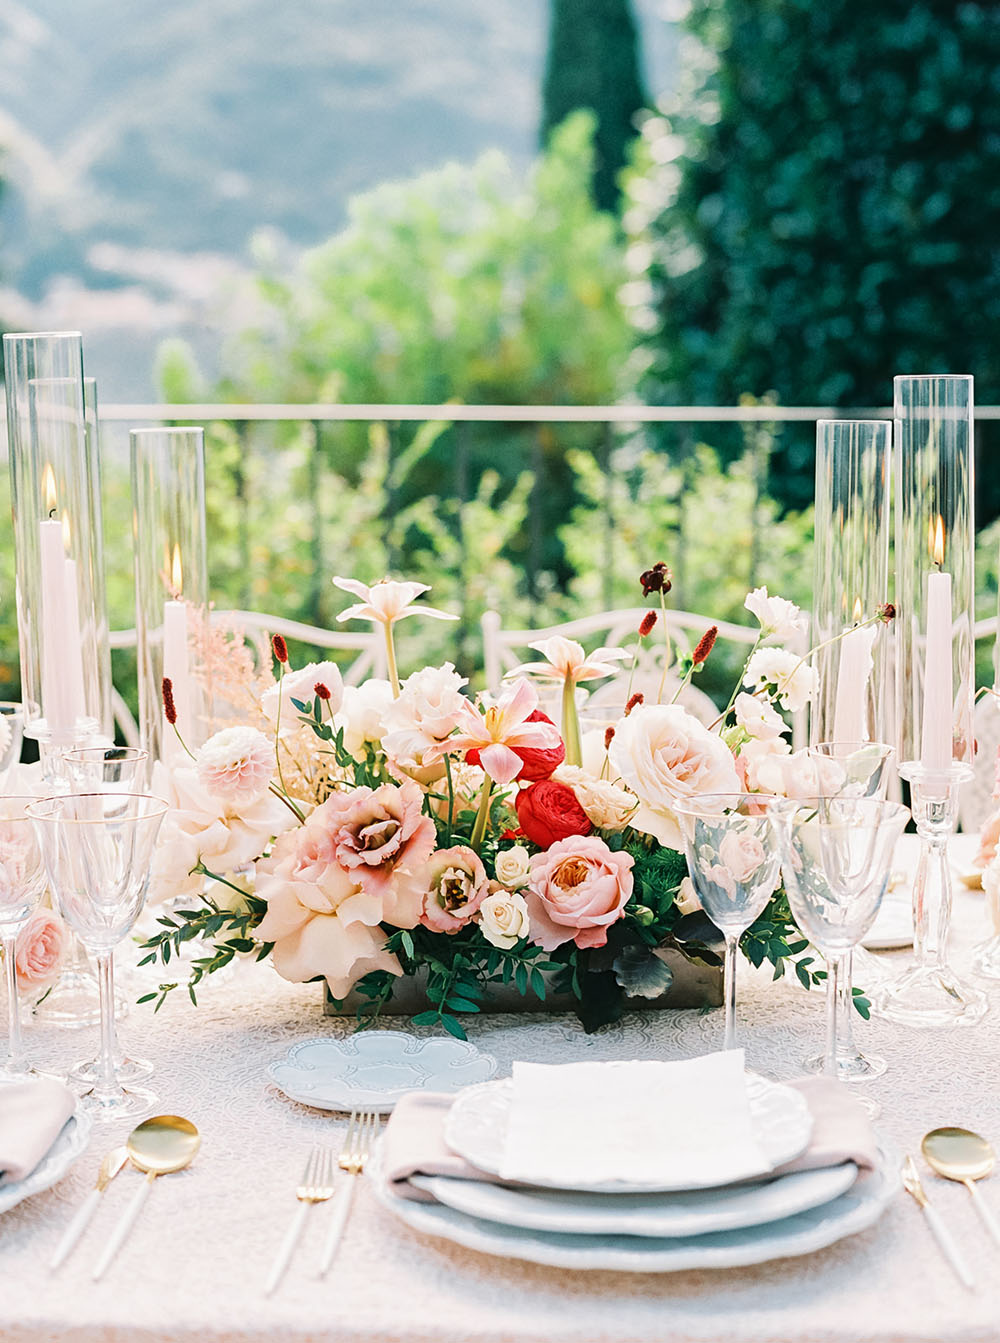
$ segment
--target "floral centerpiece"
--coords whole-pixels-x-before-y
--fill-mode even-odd
[[[587,1030],[615,1019],[631,1004],[659,997],[672,982],[667,952],[718,966],[719,934],[698,906],[687,872],[675,807],[693,795],[748,790],[785,794],[817,788],[807,756],[792,752],[781,710],[796,712],[816,693],[816,673],[806,658],[783,645],[803,632],[806,621],[795,606],[758,588],[745,601],[761,628],[728,704],[708,726],[678,702],[711,653],[718,631],[712,626],[691,653],[677,658],[668,643],[657,696],[632,693],[631,678],[642,643],[654,636],[672,579],[662,562],[642,575],[643,592],[660,603],[641,620],[634,650],[602,648],[588,655],[577,642],[557,636],[532,645],[540,657],[513,672],[501,694],[471,696],[452,663],[425,667],[399,679],[393,628],[406,617],[454,618],[416,600],[429,589],[419,583],[332,581],[358,600],[337,618],[370,620],[384,631],[388,677],[348,687],[330,661],[293,669],[284,639],[273,637],[273,658],[256,659],[238,632],[201,627],[199,660],[233,717],[199,749],[158,765],[153,788],[171,803],[154,866],[151,899],[167,901],[144,961],[170,963],[187,943],[202,937],[208,946],[190,962],[188,990],[239,955],[270,959],[278,974],[295,983],[322,979],[338,1004],[354,991],[364,1024],[377,1017],[403,976],[425,973],[428,1010],[417,1017],[463,1037],[462,1016],[483,1009],[493,985],[512,985],[520,994],[570,993]],[[779,888],[740,944],[752,963],[772,962],[776,978],[790,962],[806,987],[820,975]],[[616,675],[629,682],[624,707],[605,728],[582,733],[578,705],[584,683]],[[538,683],[562,688],[559,726],[539,709]],[[175,723],[171,683],[164,681],[164,712]],[[169,982],[144,998],[160,1002],[177,984]]]

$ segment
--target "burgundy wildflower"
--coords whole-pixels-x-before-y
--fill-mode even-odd
[[[895,618],[897,613],[896,606],[892,603],[887,602],[878,607],[876,614],[879,621],[887,624]]]
[[[283,636],[279,634],[272,635],[272,647],[274,655],[278,662],[286,665],[289,661],[287,645]]]
[[[639,636],[644,638],[650,634],[654,628],[657,622],[657,612],[652,610],[645,614],[638,628]]]
[[[314,694],[320,699],[328,702],[331,698],[331,690],[322,682],[317,682],[314,686]]]
[[[672,572],[665,562],[660,561],[641,574],[639,580],[642,586],[644,597],[654,592],[661,592],[666,593],[670,591],[672,586]]]
[[[629,716],[632,710],[644,702],[644,695],[640,692],[634,692],[626,703],[624,714],[625,717]]]
[[[609,749],[612,741],[615,735],[615,729],[613,726],[609,726],[605,729],[604,738],[604,742],[605,752]]]
[[[718,627],[713,624],[703,635],[696,647],[692,657],[692,663],[694,667],[700,666],[707,658],[712,650],[718,634]]]
[[[164,713],[168,723],[172,726],[177,723],[177,712],[174,700],[172,680],[168,677],[164,677],[161,686]]]

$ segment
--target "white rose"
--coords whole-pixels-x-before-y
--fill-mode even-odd
[[[773,685],[777,697],[782,706],[792,712],[802,709],[813,699],[818,689],[818,672],[795,653],[779,648],[763,648],[754,653],[749,660],[744,678],[744,685],[753,690],[766,690]]]
[[[197,753],[196,766],[199,782],[216,798],[240,808],[254,801],[269,787],[276,766],[274,744],[261,732],[249,726],[236,726],[218,731],[204,743]]]
[[[682,879],[680,886],[675,896],[674,906],[681,914],[685,915],[699,911],[702,907],[692,880],[688,875]]]
[[[663,844],[676,849],[682,848],[682,837],[674,808],[695,796],[710,793],[742,793],[742,786],[731,751],[722,741],[679,705],[649,706],[642,705],[619,723],[609,754],[612,766],[640,803],[629,823],[637,830],[652,835]]]
[[[528,878],[530,859],[529,851],[521,845],[515,845],[510,848],[499,852],[496,857],[495,867],[497,879],[506,887],[516,889],[526,884]]]
[[[300,726],[301,712],[291,701],[298,700],[311,706],[315,697],[315,687],[318,683],[323,685],[331,692],[327,705],[330,714],[335,714],[341,706],[344,690],[342,676],[337,666],[333,662],[325,661],[318,663],[311,663],[296,671],[285,671],[279,682],[265,691],[261,698],[261,708],[272,727],[279,727],[279,704],[280,708],[280,730],[282,734],[296,730]]]
[[[788,730],[785,722],[768,701],[760,699],[755,696],[742,692],[736,698],[734,706],[736,723],[753,739],[764,740],[778,736]]]
[[[765,861],[766,855],[764,847],[757,835],[750,830],[728,829],[719,847],[720,859],[737,883],[744,884],[754,875]]]
[[[463,706],[467,701],[460,689],[468,680],[458,675],[450,662],[440,666],[427,666],[407,678],[398,697],[389,704],[384,716],[385,730],[383,744],[389,758],[407,770],[423,768],[425,752],[448,737],[456,726]]]
[[[339,711],[335,719],[335,727],[344,729],[343,741],[346,750],[357,759],[363,756],[366,743],[380,743],[384,733],[384,714],[393,701],[392,688],[388,680],[372,678],[357,686],[345,686]]]
[[[841,790],[844,780],[844,771],[836,760],[811,755],[804,749],[789,755],[771,754],[757,763],[755,772],[757,785],[763,791],[791,798],[827,797],[836,796]]]
[[[794,603],[777,596],[769,597],[766,586],[753,590],[745,599],[744,606],[757,618],[761,628],[762,637],[774,637],[783,641],[791,640],[806,632],[808,619]]]
[[[490,944],[501,949],[509,949],[529,934],[530,924],[528,909],[525,899],[520,893],[500,888],[484,898],[478,912],[480,930]]]
[[[774,757],[788,757],[791,752],[791,746],[783,737],[760,738],[752,738],[739,748],[739,761],[745,772],[746,786],[749,791],[773,791],[761,778],[761,767],[765,765],[765,776],[773,779],[775,775],[766,773],[772,767],[764,764]]]
[[[614,832],[623,830],[629,823],[638,806],[638,800],[634,795],[611,781],[594,777],[584,769],[573,766],[562,765],[553,773],[552,778],[569,786],[593,825],[601,829]]]

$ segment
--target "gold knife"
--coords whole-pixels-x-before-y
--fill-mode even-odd
[[[49,1266],[52,1271],[58,1269],[72,1250],[91,1219],[105,1189],[128,1161],[129,1153],[124,1145],[109,1152],[102,1161],[96,1183],[66,1229],[53,1256]]]
[[[967,1289],[974,1290],[976,1284],[953,1238],[937,1212],[932,1206],[923,1188],[912,1156],[907,1155],[902,1170],[903,1187],[914,1199],[920,1207],[937,1242],[939,1247],[959,1279]]]

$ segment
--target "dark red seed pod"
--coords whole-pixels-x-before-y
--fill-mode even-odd
[[[649,611],[644,616],[638,628],[639,635],[644,638],[650,634],[656,625],[657,621],[657,611]]]
[[[633,709],[640,705],[644,702],[644,695],[640,692],[635,692],[629,699],[625,706],[624,715],[626,718],[631,713]]]
[[[317,682],[314,686],[314,694],[320,699],[328,702],[331,698],[331,690],[322,682]]]
[[[177,712],[174,700],[172,680],[168,677],[164,677],[162,681],[161,688],[162,697],[165,717],[171,726],[175,725],[177,720]]]
[[[287,645],[283,636],[279,634],[272,635],[272,647],[274,655],[278,662],[286,665],[289,662]]]
[[[693,666],[698,666],[705,662],[712,650],[718,634],[718,627],[713,625],[703,635],[695,649],[692,659]]]
[[[611,743],[615,735],[615,730],[613,726],[610,726],[605,729],[604,740],[604,744],[606,752],[610,747]]]

